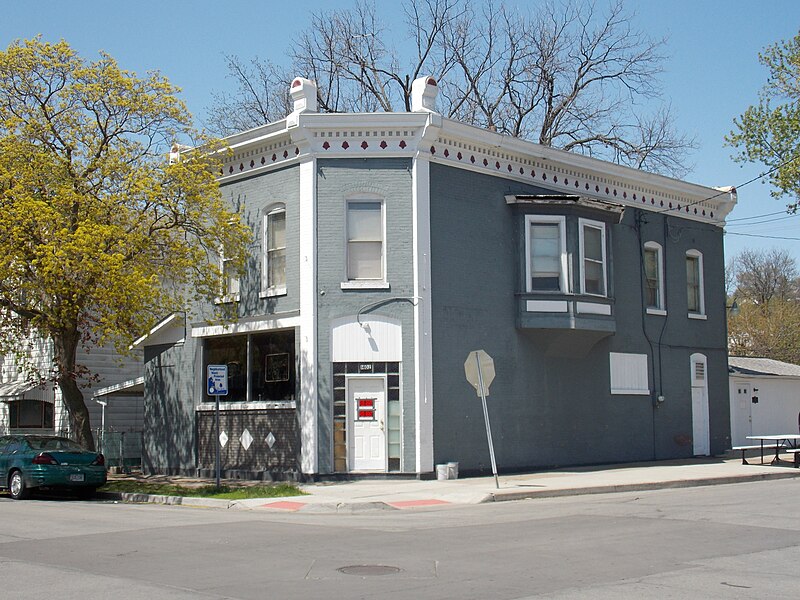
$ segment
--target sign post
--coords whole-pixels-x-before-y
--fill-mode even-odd
[[[215,457],[216,487],[220,488],[221,455],[220,444],[220,396],[228,394],[228,365],[215,365],[209,364],[207,367],[207,381],[206,390],[209,395],[215,397],[216,406],[215,413],[216,447]]]
[[[492,469],[497,489],[499,489],[499,483],[496,463],[486,398],[489,394],[489,386],[495,377],[494,360],[482,349],[471,352],[464,363],[465,373],[468,382],[474,386],[479,397],[481,397]]]

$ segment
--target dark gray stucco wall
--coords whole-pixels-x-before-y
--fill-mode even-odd
[[[609,288],[616,329],[615,334],[599,339],[577,331],[567,332],[574,344],[573,356],[552,356],[545,350],[553,335],[562,335],[562,331],[516,327],[516,318],[524,271],[523,212],[506,205],[504,194],[542,193],[541,189],[490,176],[433,164],[431,168],[431,201],[434,422],[434,461],[460,461],[463,471],[485,471],[490,465],[480,401],[464,378],[463,362],[470,351],[483,347],[495,360],[497,374],[488,400],[498,465],[503,470],[691,456],[692,444],[690,357],[696,351],[708,357],[711,452],[719,453],[728,446],[729,428],[722,236],[721,229],[676,217],[644,212],[646,219],[637,221],[637,210],[626,209],[620,224],[608,226]],[[650,239],[665,247],[667,316],[643,315],[641,245]],[[609,352],[648,354],[651,396],[610,394]],[[685,253],[689,248],[703,252],[707,320],[694,320],[687,317]],[[568,251],[577,256],[577,235],[568,234]],[[663,394],[666,400],[656,408],[655,395]]]
[[[250,247],[246,273],[240,280],[240,299],[236,307],[238,318],[252,318],[298,314],[299,308],[299,167],[293,166],[259,175],[221,186],[222,197],[235,209],[240,211],[253,232],[253,241]],[[202,338],[192,338],[188,330],[213,318],[211,306],[196,306],[187,328],[186,341],[181,346],[145,346],[144,434],[143,449],[145,468],[152,472],[193,474],[196,469],[196,405],[207,400],[198,384],[202,368]],[[286,211],[286,295],[261,299],[262,216],[278,203],[284,204]]]
[[[327,159],[318,161],[317,192],[318,272],[318,378],[319,408],[318,414],[319,472],[332,472],[333,389],[331,363],[331,322],[339,317],[354,316],[364,306],[378,301],[413,296],[412,212],[411,161],[407,159]],[[349,196],[360,193],[373,194],[384,201],[386,230],[385,253],[387,258],[386,273],[390,290],[341,290],[341,283],[346,281],[346,202]],[[403,428],[402,443],[402,471],[413,471],[415,462],[415,437],[413,305],[404,301],[393,301],[365,313],[399,319],[402,327],[401,404]]]

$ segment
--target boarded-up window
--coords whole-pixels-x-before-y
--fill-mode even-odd
[[[612,394],[650,395],[648,377],[648,358],[646,354],[621,353],[609,353],[610,369],[610,385]]]

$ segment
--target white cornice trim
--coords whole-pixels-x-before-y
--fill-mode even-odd
[[[424,155],[434,162],[542,187],[556,192],[573,193],[630,206],[721,226],[736,203],[736,190],[721,190],[639,170],[590,157],[545,146],[447,119],[433,113],[304,113],[225,139],[234,152],[219,174],[221,184],[296,163],[309,155],[318,158],[411,158]]]

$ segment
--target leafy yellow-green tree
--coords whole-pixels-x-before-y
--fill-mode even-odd
[[[0,53],[0,311],[0,351],[20,353],[22,341],[36,335],[52,340],[54,356],[51,372],[38,375],[58,384],[70,418],[71,428],[80,443],[94,447],[89,418],[78,378],[85,375],[75,357],[78,348],[113,342],[122,350],[167,313],[185,309],[194,301],[220,294],[219,250],[241,269],[249,233],[239,217],[224,206],[215,177],[219,152],[188,152],[178,160],[167,160],[174,140],[201,142],[193,132],[190,115],[177,96],[178,90],[157,72],[141,77],[120,68],[114,58],[102,53],[93,63],[82,58],[65,42],[47,43],[38,38],[14,43]]]
[[[727,142],[741,150],[734,158],[738,161],[758,162],[768,167],[769,181],[774,187],[773,196],[778,197],[786,196],[790,198],[788,208],[792,213],[797,210],[800,197],[800,33],[792,39],[769,46],[759,57],[761,63],[769,69],[768,80],[760,92],[758,105],[751,106],[734,122],[736,129],[727,136]]]

